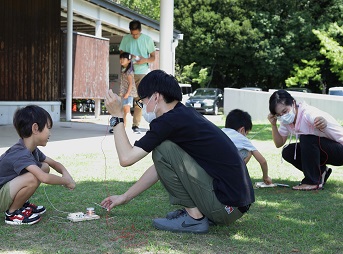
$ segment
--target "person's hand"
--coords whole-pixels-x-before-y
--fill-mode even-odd
[[[107,93],[105,97],[105,106],[108,112],[113,116],[121,117],[122,115],[122,105],[121,98],[110,89]]]
[[[103,200],[100,204],[109,211],[110,210],[114,207],[120,205],[124,204],[128,202],[124,196],[125,195],[115,195],[108,197]]]
[[[147,63],[146,58],[144,58],[140,56],[139,57],[138,55],[139,59],[138,61],[136,57],[135,65],[136,64],[143,64]]]
[[[70,177],[70,179],[69,183],[64,185],[64,187],[69,189],[72,190],[76,187],[76,184],[74,180]]]
[[[274,114],[273,116],[271,113],[267,115],[269,116],[267,117],[269,121],[272,125],[276,126],[277,118]]]
[[[321,117],[316,117],[314,120],[314,127],[320,130],[325,129],[327,126],[327,122],[325,118]]]
[[[272,179],[268,176],[263,178],[264,183],[268,185],[272,184]]]

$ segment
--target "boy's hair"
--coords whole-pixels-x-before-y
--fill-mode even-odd
[[[53,127],[53,122],[51,117],[49,113],[44,109],[38,106],[34,105],[29,105],[25,107],[17,109],[15,113],[14,114],[13,120],[13,124],[18,134],[21,138],[27,138],[31,136],[32,134],[32,125],[36,122],[38,126],[38,130],[41,132],[45,127],[47,125],[49,129]]]
[[[229,128],[233,129],[237,131],[242,127],[246,128],[245,129],[245,131],[250,131],[252,128],[252,122],[251,117],[249,113],[239,109],[235,109],[231,111],[230,111],[226,118],[225,128]]]
[[[138,20],[134,20],[130,22],[129,25],[129,30],[137,30],[141,31],[141,22]]]
[[[180,86],[178,82],[174,76],[170,75],[165,72],[161,70],[153,70],[144,77],[141,81],[138,87],[138,94],[141,99],[148,98],[152,96],[156,92],[162,94],[166,103],[169,103],[175,100],[180,101],[182,100],[182,94]]]
[[[271,96],[269,100],[269,110],[272,115],[275,115],[276,113],[276,107],[278,103],[288,106],[292,106],[295,100],[286,90],[280,89],[282,90],[275,91]]]
[[[119,57],[121,58],[125,58],[129,60],[130,60],[130,62],[126,68],[125,67],[124,73],[125,73],[131,68],[133,72],[134,70],[131,58],[132,58],[131,54],[127,52],[122,52]]]

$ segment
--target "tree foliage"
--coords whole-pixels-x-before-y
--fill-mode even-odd
[[[313,90],[318,91],[327,83],[331,86],[341,85],[336,74],[342,82],[342,66],[338,62],[343,59],[341,53],[336,52],[343,35],[339,32],[343,23],[343,0],[319,0],[313,1],[301,0],[174,0],[174,26],[184,34],[184,38],[176,49],[177,73],[178,78],[201,85],[205,85],[204,79],[212,87],[232,87],[257,86],[265,88],[282,88],[289,84],[306,85]],[[159,20],[160,10],[160,0],[116,0],[122,4],[146,16]],[[298,80],[292,79],[296,72],[301,73]],[[330,24],[337,22],[335,30]]]
[[[225,87],[260,86],[266,88],[279,88],[285,86],[285,80],[290,76],[294,64],[302,65],[304,60],[310,63],[312,59],[320,58],[320,47],[318,38],[313,34],[312,29],[325,29],[334,21],[342,21],[342,0],[320,0],[316,1],[294,0],[283,1],[277,0],[200,0],[196,1],[186,0],[175,0],[175,28],[181,31],[184,35],[184,40],[180,42],[177,51],[177,61],[180,66],[184,66],[194,62],[200,67],[213,71],[212,86]]]
[[[117,3],[127,7],[135,11],[140,14],[144,15],[153,19],[158,20],[160,19],[160,0],[143,0],[145,1],[137,0],[111,0]]]
[[[321,47],[320,49],[320,53],[322,54],[329,60],[331,68],[330,69],[333,73],[337,74],[340,81],[343,81],[343,46],[341,46],[339,42],[335,40],[334,35],[343,37],[343,28],[338,26],[337,23],[333,23],[330,27],[328,32],[317,30],[313,30],[313,33],[319,38]]]

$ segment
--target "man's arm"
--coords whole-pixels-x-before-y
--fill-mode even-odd
[[[148,153],[141,148],[134,146],[132,146],[129,140],[123,124],[121,122],[113,128],[114,139],[117,152],[120,164],[120,165],[125,167],[133,164],[141,159],[147,155]],[[109,90],[105,97],[105,106],[109,113],[113,116],[119,117],[123,117],[122,103],[120,97],[111,90]]]
[[[158,175],[154,165],[153,165],[147,169],[137,182],[128,189],[124,194],[120,195],[115,195],[105,198],[101,203],[101,205],[105,208],[109,210],[116,206],[128,203],[131,200],[149,188],[153,185],[158,181]]]
[[[144,58],[140,56],[139,55],[140,59],[141,60],[136,61],[136,64],[141,64],[150,63],[155,61],[155,51],[149,54],[151,55],[147,58]]]

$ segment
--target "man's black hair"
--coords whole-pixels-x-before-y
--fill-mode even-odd
[[[130,32],[132,30],[137,30],[141,31],[141,22],[138,20],[134,20],[130,22],[129,24],[129,28]]]
[[[182,94],[181,89],[178,82],[174,76],[170,75],[165,72],[161,70],[153,70],[144,77],[141,81],[138,87],[138,94],[141,99],[149,98],[156,92],[162,94],[166,103],[169,103],[175,100],[180,101],[182,100]]]
[[[230,111],[226,118],[225,128],[229,128],[233,129],[237,131],[242,127],[246,128],[245,129],[245,131],[250,131],[252,128],[252,122],[250,114],[242,110],[238,109],[233,109],[235,110]]]
[[[269,100],[269,110],[272,115],[275,115],[276,113],[276,107],[278,103],[283,104],[287,106],[292,106],[295,99],[285,90],[281,89],[279,90],[274,92],[271,96]]]
[[[38,129],[41,133],[45,127],[47,125],[49,129],[53,127],[53,122],[51,117],[49,113],[44,109],[38,106],[34,105],[28,105],[28,106],[16,110],[14,114],[13,120],[13,124],[18,134],[21,138],[27,138],[31,136],[32,134],[32,126],[35,122],[38,126]]]

